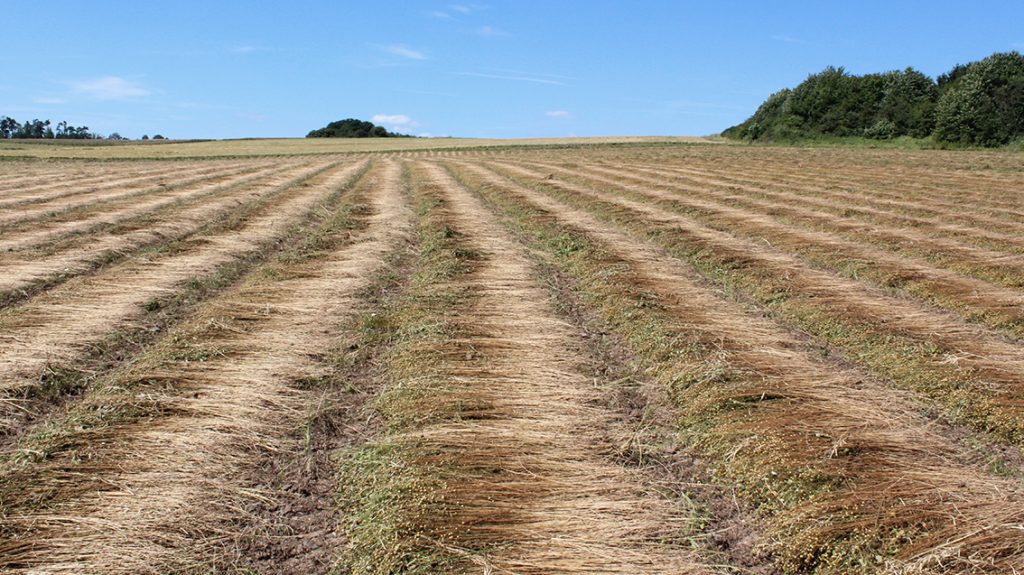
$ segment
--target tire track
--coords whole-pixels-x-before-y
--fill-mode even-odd
[[[208,304],[194,320],[176,330],[180,337],[167,340],[168,349],[153,351],[118,378],[148,388],[145,401],[153,406],[152,416],[100,426],[77,433],[76,442],[91,451],[88,459],[77,458],[70,451],[57,454],[37,471],[42,485],[33,484],[33,489],[56,488],[60,495],[43,506],[23,506],[6,514],[10,536],[0,546],[0,563],[12,572],[141,574],[201,568],[206,556],[218,546],[226,522],[239,519],[240,501],[274,496],[250,491],[240,480],[256,452],[274,451],[288,428],[301,420],[304,402],[316,399],[291,383],[325,370],[317,359],[335,339],[332,326],[354,313],[355,298],[406,232],[410,216],[400,189],[398,165],[388,162],[362,182],[371,210],[365,231],[328,249],[313,261],[282,262],[273,275],[255,276],[238,288]],[[186,340],[215,353],[198,362],[169,352]],[[106,396],[92,399],[98,405],[130,400],[109,387]]]

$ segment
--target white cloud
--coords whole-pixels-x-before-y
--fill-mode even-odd
[[[256,52],[260,50],[258,47],[249,45],[241,45],[237,46],[233,46],[229,48],[229,52],[236,54],[250,54]]]
[[[91,80],[72,82],[72,88],[75,93],[87,95],[99,100],[126,100],[148,96],[152,93],[138,83],[115,76],[106,76]]]
[[[393,127],[412,127],[418,124],[408,116],[400,114],[391,115],[385,114],[379,114],[372,116],[371,120],[375,123]]]
[[[565,85],[564,82],[546,78],[540,78],[528,76],[513,76],[471,72],[456,72],[452,74],[473,77],[519,81],[555,85]]]
[[[33,103],[39,104],[50,105],[58,105],[66,103],[65,99],[58,97],[39,97],[32,99]]]
[[[449,20],[453,19],[453,16],[443,11],[439,10],[431,10],[424,13],[427,15],[439,19],[444,19]]]
[[[473,5],[453,4],[448,6],[450,10],[462,13],[463,14],[469,14],[477,10],[477,7]]]
[[[402,44],[394,44],[392,45],[382,46],[381,49],[387,53],[409,59],[418,60],[426,60],[427,56],[420,51],[411,48]]]
[[[545,112],[545,116],[556,118],[571,118],[571,113],[567,111],[563,110],[555,110],[553,111],[549,111]]]
[[[502,30],[489,25],[486,25],[476,29],[475,33],[480,36],[485,37],[507,37],[512,35]]]

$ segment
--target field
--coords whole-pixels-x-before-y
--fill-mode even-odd
[[[6,145],[0,156],[0,202],[0,573],[523,574],[1024,573],[1024,157],[1018,153],[759,147],[663,138],[505,142],[460,140],[196,142],[117,146]]]

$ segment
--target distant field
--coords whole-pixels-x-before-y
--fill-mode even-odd
[[[560,138],[505,140],[448,138],[375,138],[353,139],[317,138],[222,140],[180,142],[170,141],[123,142],[56,140],[41,141],[31,140],[8,141],[0,140],[0,157],[76,158],[89,159],[140,159],[205,158],[239,156],[266,156],[304,154],[323,154],[488,147],[550,146],[604,144],[669,143],[702,143],[710,140],[694,137],[591,137],[587,138]]]
[[[1024,571],[1024,155],[1009,153],[693,145],[691,137],[560,140],[270,140],[108,145],[0,144],[2,154],[38,157],[0,161],[0,569],[5,573],[509,573],[1000,574]]]

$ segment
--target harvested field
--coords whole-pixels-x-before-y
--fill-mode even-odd
[[[21,159],[0,161],[0,529],[0,571],[5,573],[516,574],[1000,574],[1024,571],[1024,158],[1012,153],[798,149],[626,139],[586,144],[567,142],[390,141],[387,149],[332,148],[330,143],[206,142],[88,148],[24,147],[25,155],[99,155],[128,160]]]

